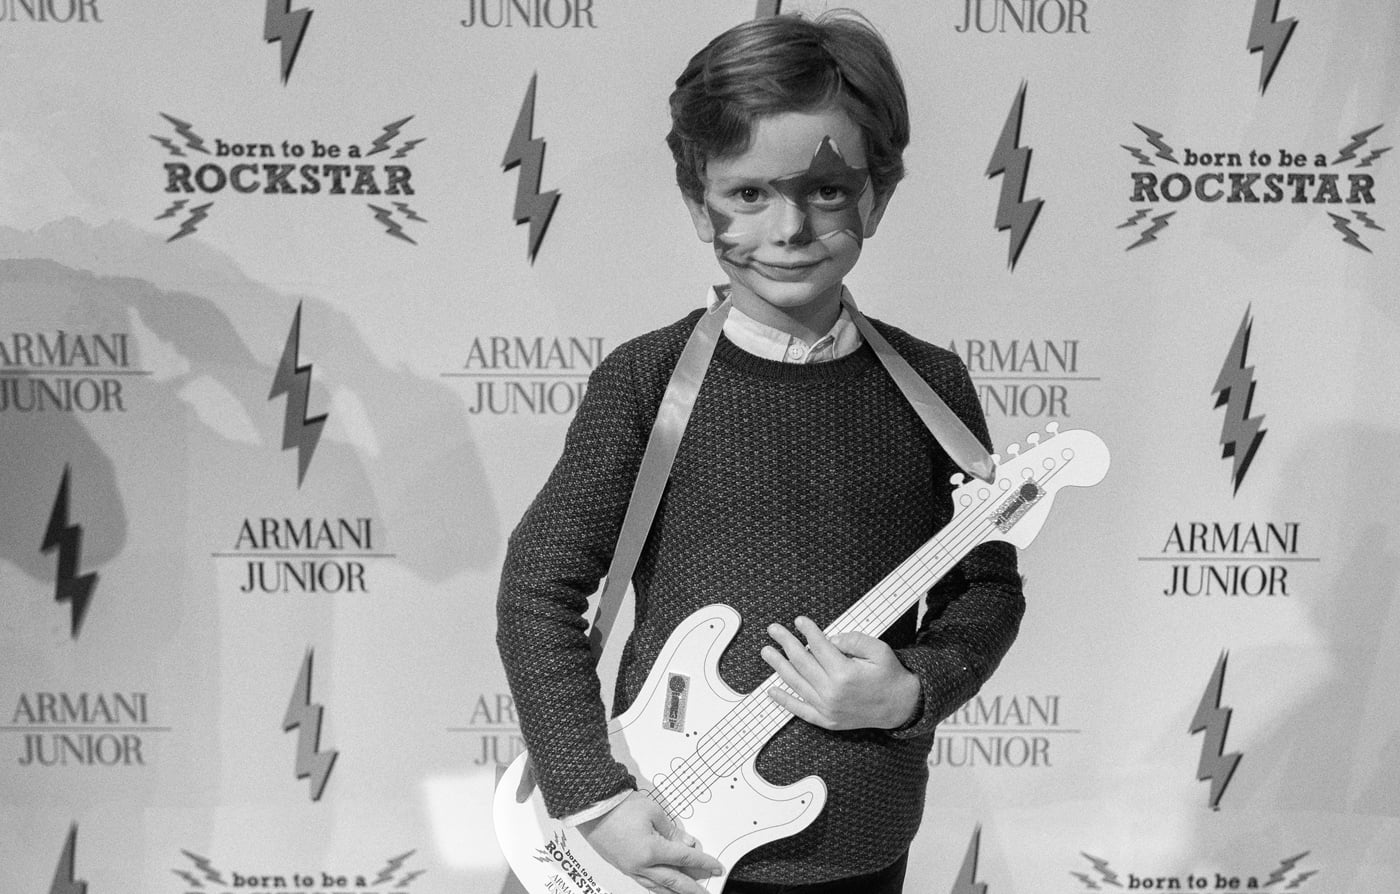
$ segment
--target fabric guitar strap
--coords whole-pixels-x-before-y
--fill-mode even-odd
[[[670,379],[651,430],[588,638],[595,658],[601,656],[652,523],[699,390],[731,306],[726,289],[716,289],[724,298],[700,318],[688,339]],[[855,325],[912,408],[952,460],[967,473],[990,483],[996,468],[987,451],[962,421],[858,310],[848,290],[843,289],[842,302]]]

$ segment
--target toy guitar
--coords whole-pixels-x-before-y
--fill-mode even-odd
[[[716,604],[697,610],[677,627],[658,656],[633,705],[609,723],[610,748],[652,798],[726,868],[726,874],[699,882],[710,892],[721,892],[729,870],[746,853],[765,843],[798,833],[813,821],[826,802],[826,785],[814,775],[782,788],[770,785],[757,774],[754,763],[764,744],[794,716],[771,700],[766,691],[773,686],[786,687],[775,674],[747,695],[734,692],[719,678],[718,661],[742,620],[731,607]],[[1026,451],[1012,444],[1006,462],[997,457],[995,482],[964,481],[953,492],[954,514],[948,524],[826,628],[827,636],[853,631],[878,636],[921,599],[928,589],[978,544],[999,539],[1024,549],[1038,533],[1056,492],[1063,486],[1091,486],[1102,480],[1110,464],[1107,448],[1099,437],[1082,429],[1060,433],[1052,423],[1046,440],[1032,433]],[[580,833],[549,817],[538,789],[528,777],[527,754],[521,754],[499,779],[493,804],[497,838],[514,872],[530,894],[644,894],[644,888],[596,854]]]

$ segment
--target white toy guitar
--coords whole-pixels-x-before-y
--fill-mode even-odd
[[[694,612],[672,632],[632,705],[608,725],[612,754],[629,768],[644,791],[726,868],[726,874],[699,882],[710,892],[722,891],[730,866],[759,845],[798,833],[814,820],[826,801],[826,785],[814,775],[782,788],[768,784],[755,772],[755,759],[770,737],[794,717],[765,694],[772,686],[786,687],[775,674],[747,695],[736,693],[719,678],[718,661],[742,621],[735,610],[717,603]],[[877,637],[921,599],[931,586],[978,544],[1001,539],[1024,549],[1039,532],[1055,493],[1063,486],[1091,486],[1102,480],[1110,464],[1107,448],[1099,437],[1082,429],[1060,433],[1051,423],[1048,439],[1032,433],[1027,450],[1012,444],[1005,462],[998,456],[995,482],[963,481],[953,492],[954,514],[949,523],[826,628],[827,636],[853,631]],[[596,854],[580,833],[549,817],[540,794],[528,774],[527,754],[521,754],[499,779],[493,804],[497,837],[514,873],[531,894],[646,894],[645,889]]]

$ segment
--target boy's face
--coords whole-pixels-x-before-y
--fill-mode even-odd
[[[714,245],[717,258],[730,279],[734,304],[750,316],[789,332],[799,331],[787,324],[819,321],[828,326],[834,321],[843,279],[859,258],[864,238],[873,234],[885,207],[884,200],[877,201],[867,172],[863,133],[844,111],[829,109],[817,112],[788,112],[757,119],[750,146],[741,154],[707,160],[703,203],[686,200],[700,238]]]

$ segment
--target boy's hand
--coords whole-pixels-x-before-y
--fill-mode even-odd
[[[902,725],[915,715],[922,694],[918,678],[903,665],[890,647],[881,639],[858,633],[843,633],[828,639],[814,621],[800,616],[794,624],[807,640],[805,645],[790,631],[778,624],[769,625],[768,632],[781,649],[766,645],[760,654],[797,696],[775,687],[768,691],[771,698],[799,718],[829,730],[868,728],[892,729]]]
[[[665,813],[661,806],[643,792],[634,792],[621,803],[600,818],[579,824],[579,829],[592,847],[603,857],[646,889],[684,894],[708,894],[695,880],[719,875],[723,870],[719,861],[701,850],[695,838],[682,831]]]

